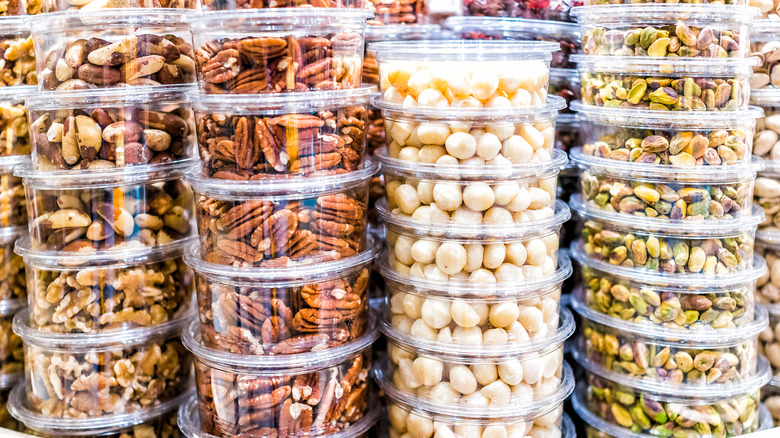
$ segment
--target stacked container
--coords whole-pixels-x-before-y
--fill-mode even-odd
[[[768,325],[768,313],[757,304],[756,283],[767,272],[762,259],[754,255],[756,229],[764,219],[763,211],[752,203],[754,190],[758,193],[757,172],[764,168],[761,160],[751,156],[754,128],[762,110],[749,105],[752,68],[760,63],[750,56],[750,28],[757,9],[730,4],[612,4],[574,9],[582,34],[583,55],[573,57],[581,74],[582,103],[573,105],[584,124],[584,146],[573,151],[571,157],[581,169],[581,192],[569,203],[584,219],[580,240],[571,251],[582,270],[582,284],[572,303],[583,323],[573,355],[585,371],[585,379],[576,393],[575,406],[592,426],[615,437],[623,432],[659,436],[735,436],[759,430],[760,387],[771,378],[770,363],[760,356],[759,336]]]

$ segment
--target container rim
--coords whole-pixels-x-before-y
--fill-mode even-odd
[[[418,35],[425,36],[438,34],[443,28],[436,24],[391,24],[389,25],[366,25],[365,38],[366,42],[377,42],[396,38],[404,40],[410,35]]]
[[[751,89],[750,96],[750,100],[751,104],[763,107],[780,107],[780,88],[769,87],[771,88]]]
[[[150,9],[128,8],[117,8],[115,9],[99,10],[86,12],[80,11],[76,15],[71,11],[56,12],[36,15],[34,20],[31,19],[31,33],[36,34],[46,34],[93,29],[98,22],[104,28],[122,27],[139,29],[147,27],[164,26],[173,30],[186,30],[188,13],[178,9]]]
[[[147,184],[176,180],[180,179],[186,170],[198,161],[197,157],[183,160],[161,164],[128,166],[105,169],[97,169],[40,171],[33,168],[31,161],[27,161],[14,169],[14,175],[23,179],[24,187],[35,190],[95,189],[128,185]]]
[[[27,165],[31,165],[31,155],[12,155],[10,156],[0,157],[0,175],[4,175],[15,174],[15,169],[19,167]]]
[[[457,61],[467,59],[471,61],[542,60],[551,60],[552,53],[560,50],[560,44],[555,42],[497,40],[451,40],[445,41],[434,40],[430,41],[399,41],[371,43],[368,50],[374,51],[378,62],[393,61],[417,61],[412,54],[425,53],[425,62]]]
[[[750,23],[754,17],[759,16],[761,12],[760,8],[743,5],[693,4],[660,4],[651,3],[647,4],[618,4],[579,6],[571,9],[569,13],[579,21],[591,24],[614,23],[626,24],[625,16],[635,20],[640,21],[644,24],[649,20],[653,22],[667,22],[671,20],[698,20],[715,22]]]
[[[572,36],[579,40],[580,38],[580,27],[575,23],[536,19],[524,18],[487,17],[475,16],[454,16],[446,19],[443,27],[454,32],[461,32],[476,28],[477,31],[483,31],[487,32],[498,31],[521,33],[532,33],[544,36],[550,35],[555,36]]]
[[[37,85],[20,85],[18,86],[10,86],[0,87],[0,99],[8,101],[23,101],[38,95],[38,89]],[[5,22],[3,20],[3,26],[5,26]]]
[[[766,248],[776,250],[780,250],[780,229],[774,228],[770,228],[766,229],[761,229],[757,230],[756,235],[756,243]]]
[[[285,110],[295,111],[303,109],[327,107],[353,105],[361,102],[367,104],[375,86],[362,84],[358,89],[314,91],[302,93],[269,93],[253,95],[237,94],[206,94],[199,91],[192,91],[190,95],[193,106],[196,110],[209,111],[230,111],[236,113],[241,113],[249,111],[262,111]]]
[[[371,98],[371,104],[389,117],[418,119],[423,118],[427,120],[462,122],[466,118],[475,123],[499,120],[503,122],[512,122],[517,123],[538,121],[554,119],[562,109],[566,108],[567,103],[562,97],[554,95],[548,95],[545,104],[539,107],[521,108],[465,108],[449,107],[443,108],[426,106],[406,107],[401,104],[392,103],[385,100],[382,93],[374,93]]]
[[[264,29],[270,31],[287,31],[303,27],[316,27],[337,28],[352,27],[361,31],[366,28],[366,20],[373,16],[373,12],[366,9],[332,8],[278,8],[274,9],[253,9],[213,11],[200,12],[189,16],[189,22],[193,29],[212,31],[238,33],[248,29]]]
[[[576,54],[571,54],[570,60],[578,64],[578,70],[582,73],[612,73],[624,75],[637,74],[655,74],[668,75],[689,74],[695,76],[748,76],[752,74],[753,67],[761,64],[757,58],[738,59],[734,58],[716,59],[681,58],[662,58],[627,56],[603,56]],[[587,6],[589,8],[598,6]]]
[[[105,88],[82,90],[34,93],[26,97],[26,105],[29,110],[34,111],[52,110],[103,104],[123,105],[144,104],[151,106],[163,104],[173,100],[186,100],[189,93],[193,92],[197,88],[192,84],[177,84],[175,85],[149,86],[134,86],[130,88]]]
[[[727,118],[721,112],[711,111],[705,111],[687,112],[683,111],[673,112],[654,111],[650,110],[600,107],[591,105],[585,105],[578,101],[573,101],[570,105],[570,109],[576,112],[580,120],[612,126],[627,126],[639,128],[673,130],[681,128],[693,129],[714,129],[728,127],[751,122],[755,125],[755,119],[763,117],[765,113],[761,107],[751,106],[745,110],[730,111]]]

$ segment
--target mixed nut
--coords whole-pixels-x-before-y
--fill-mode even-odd
[[[0,63],[0,86],[38,85],[38,77],[36,71],[36,61],[32,36],[12,35],[0,36],[0,50],[3,54]]]
[[[23,425],[10,414],[8,410],[8,406],[9,398],[12,387],[0,389],[0,427],[15,431],[19,431],[23,430]]]
[[[427,20],[428,6],[428,0],[366,0],[370,3],[369,8],[374,12],[374,18],[371,20],[381,24],[388,25],[407,24],[422,23]]]
[[[577,0],[551,0],[543,1],[521,0],[512,0],[508,1],[498,0],[467,0],[463,2],[463,15],[478,16],[501,17],[516,17],[563,21],[573,21],[569,15],[569,11],[572,6],[583,4]]]
[[[9,100],[0,99],[0,156],[19,155],[29,155],[31,151],[30,139],[28,129],[28,115],[25,109],[24,100],[19,100],[13,98]]]

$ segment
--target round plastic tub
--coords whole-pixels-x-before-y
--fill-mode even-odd
[[[581,410],[585,409],[605,422],[632,432],[657,436],[671,436],[683,434],[698,434],[702,436],[719,436],[728,437],[751,433],[760,430],[759,398],[761,386],[768,381],[768,373],[757,377],[751,388],[739,387],[739,391],[723,391],[707,394],[699,387],[682,389],[678,391],[666,390],[660,392],[621,384],[587,370],[582,387]]]
[[[682,335],[679,330],[621,321],[591,310],[575,298],[571,305],[581,318],[582,329],[575,348],[574,355],[577,361],[593,367],[602,367],[613,379],[629,384],[634,380],[641,381],[643,385],[661,391],[667,387],[700,387],[715,394],[722,389],[753,381],[756,375],[766,371],[769,365],[758,360],[758,335],[767,327],[768,321],[767,313],[761,308],[757,309],[755,320],[740,327],[715,330],[688,331]]]
[[[225,352],[246,355],[294,355],[336,347],[356,340],[365,335],[369,327],[369,311],[368,298],[370,267],[379,247],[370,237],[369,249],[357,255],[339,260],[302,266],[259,269],[253,268],[229,267],[202,261],[197,246],[189,247],[185,260],[194,270],[197,278],[201,336],[206,347]]]
[[[219,436],[245,436],[253,434],[310,434],[314,436],[346,430],[369,412],[369,386],[368,375],[371,364],[371,344],[377,337],[376,331],[370,332],[359,340],[330,349],[292,356],[266,357],[259,361],[256,356],[248,356],[222,352],[205,347],[202,343],[198,321],[193,321],[183,336],[184,345],[195,355],[196,388],[203,433]]]
[[[192,234],[193,196],[190,187],[180,180],[184,171],[189,163],[184,162],[158,166],[153,171],[139,166],[118,169],[90,170],[36,171],[28,164],[16,169],[16,175],[22,177],[27,193],[31,248],[42,251],[88,252],[146,246],[151,247],[164,246]]]
[[[51,418],[95,419],[100,417],[132,412],[162,404],[178,396],[190,387],[191,361],[179,338],[184,324],[193,318],[192,314],[157,326],[95,334],[49,333],[39,331],[29,326],[27,310],[18,313],[14,318],[13,329],[24,341],[25,377],[28,407],[33,412]]]
[[[150,9],[177,9],[183,12],[190,12],[195,9],[198,2],[194,0],[42,0],[43,12],[54,13],[68,11],[72,13],[75,11],[81,11],[78,13],[86,13],[108,9],[137,9],[141,10]]]
[[[12,330],[12,323],[15,314],[25,307],[25,301],[16,299],[18,300],[4,300],[0,301],[0,384],[20,378],[24,370],[24,351],[21,338]]]
[[[489,285],[493,287],[498,283],[513,283],[544,278],[555,275],[559,244],[558,233],[562,225],[570,216],[568,209],[563,203],[556,203],[555,215],[546,219],[525,223],[507,223],[491,225],[477,224],[465,224],[427,223],[390,214],[382,202],[377,205],[380,219],[385,225],[387,248],[386,257],[389,270],[403,276],[446,282]]]
[[[25,165],[29,165],[30,160],[29,156],[19,155],[0,157],[0,201],[0,229],[5,228],[25,227],[28,222],[28,207],[23,184],[22,179],[14,175],[14,170],[18,167]]]
[[[562,97],[566,101],[567,107],[562,110],[563,113],[571,113],[570,105],[574,102],[581,100],[581,93],[580,78],[577,70],[573,69],[555,68],[551,68],[548,90],[548,94]],[[561,122],[564,117],[559,117],[557,121]]]
[[[288,95],[268,94],[260,96],[199,94],[194,97],[201,165],[204,176],[217,179],[256,180],[280,175],[325,176],[347,173],[363,168],[366,155],[366,128],[370,86],[353,90],[321,91]]]
[[[0,86],[6,87],[17,86],[33,86],[38,84],[38,76],[36,72],[36,58],[33,46],[33,39],[30,33],[30,24],[26,17],[14,17],[5,15],[18,15],[7,11],[14,4],[20,6],[24,5],[24,1],[18,0],[9,0],[6,13],[2,13],[3,26],[0,32],[0,47],[4,51],[0,57],[2,64],[0,71]]]
[[[563,381],[563,341],[574,332],[574,322],[569,312],[563,309],[562,324],[547,337],[521,343],[511,344],[493,333],[484,335],[478,328],[453,330],[450,338],[422,322],[408,327],[393,327],[385,321],[381,328],[387,339],[387,358],[378,365],[379,380],[386,380],[379,386],[391,386],[403,399],[411,401],[422,400],[432,405],[449,407],[464,406],[484,409],[486,414],[504,410],[510,411],[519,406],[532,405],[537,399],[544,400],[568,383]],[[524,330],[519,328],[507,334],[514,340]]]
[[[149,327],[167,323],[190,311],[194,288],[192,271],[184,264],[182,257],[185,245],[194,243],[194,238],[179,241],[157,249],[134,248],[118,252],[91,252],[87,256],[64,252],[31,250],[29,238],[23,238],[16,244],[16,251],[23,257],[26,267],[29,298],[29,326],[42,332],[61,333],[94,333],[126,330],[138,327]]]
[[[27,106],[31,120],[33,168],[40,171],[102,169],[141,165],[156,165],[183,161],[195,157],[195,134],[193,114],[187,93],[191,88],[187,86],[172,86],[168,87],[139,87],[131,91],[115,89],[84,91],[75,94],[35,95],[27,98]]]
[[[759,225],[759,229],[765,229],[772,232],[780,232],[780,162],[776,161],[769,160],[765,161],[766,168],[758,176],[755,181],[754,190],[754,202],[763,209],[765,216],[764,222]]]
[[[37,93],[37,88],[33,86],[21,86],[17,87],[0,87],[0,156],[21,155],[29,155],[31,151],[29,132],[29,127],[28,114],[25,108],[25,100]]]
[[[527,0],[514,0],[502,2],[483,0],[465,0],[463,3],[463,11],[462,15],[471,16],[502,17],[518,17],[545,20],[560,21],[573,21],[569,14],[571,7],[581,5],[583,1],[577,0],[554,0],[540,3]]]
[[[428,21],[428,0],[366,0],[367,6],[373,13],[373,17],[369,23],[373,25],[411,25],[425,23]]]
[[[674,278],[689,280],[693,282],[702,278],[718,277],[723,280],[743,280],[745,273],[753,270],[753,251],[756,226],[763,218],[758,208],[754,209],[754,215],[737,219],[717,221],[692,221],[688,222],[638,217],[607,212],[585,207],[574,197],[572,204],[584,221],[581,234],[582,241],[575,245],[596,266],[602,266],[616,274],[631,275],[635,272],[656,271]]]
[[[592,311],[619,321],[650,327],[655,326],[672,330],[689,330],[697,333],[739,328],[750,325],[754,321],[756,309],[755,289],[758,279],[768,273],[762,259],[757,258],[752,268],[745,271],[739,279],[725,282],[716,277],[694,281],[678,280],[652,272],[614,273],[610,266],[592,260],[576,248],[569,252],[579,265],[582,278],[582,287],[573,292],[581,306],[586,306]]]
[[[560,52],[554,52],[550,67],[569,69],[576,68],[575,64],[569,61],[569,54],[580,53],[581,47],[579,28],[576,24],[544,20],[517,18],[503,18],[467,16],[448,17],[443,26],[454,33],[457,38],[479,40],[527,40],[555,42],[560,44]]]
[[[754,73],[750,80],[751,89],[755,90],[767,88],[774,89],[780,88],[780,68],[775,72],[775,68],[780,62],[780,27],[775,20],[758,20],[753,23],[751,31],[750,46],[750,56],[757,59],[761,64],[754,68]]]
[[[317,9],[251,10],[201,13],[190,18],[196,55],[198,82],[201,91],[207,94],[252,94],[315,91],[359,88],[364,44],[363,34],[368,11],[357,9]]]
[[[106,10],[72,14],[46,14],[38,17],[33,21],[32,30],[36,55],[40,91],[66,91],[113,87],[174,85],[194,82],[195,66],[187,21],[181,12],[172,10],[137,9],[120,11],[108,9]]]
[[[201,11],[218,11],[244,9],[252,9],[301,8],[305,9],[312,8],[337,8],[364,9],[367,2],[364,0],[286,0],[279,1],[275,0],[202,0],[199,2]]]
[[[196,194],[196,210],[201,246],[201,255],[205,261],[218,264],[239,266],[288,267],[334,260],[354,255],[366,249],[366,230],[369,181],[377,169],[373,163],[360,170],[343,175],[319,177],[265,180],[261,185],[254,181],[231,181],[203,178],[198,171],[191,170],[186,176]]]
[[[93,418],[55,418],[43,415],[30,409],[26,396],[24,383],[19,383],[11,390],[9,398],[9,408],[11,415],[21,423],[23,432],[30,435],[47,438],[67,438],[86,437],[117,438],[178,438],[180,434],[177,424],[177,408],[190,397],[193,391],[188,391],[172,399],[161,404],[133,412],[121,413]]]
[[[734,111],[728,118],[716,113],[699,112],[690,115],[675,113],[649,113],[644,110],[601,108],[583,105],[578,102],[571,105],[584,126],[582,155],[618,161],[639,163],[645,165],[663,165],[679,167],[732,165],[750,164],[752,158],[750,153],[754,138],[753,134],[757,118],[762,116],[762,110],[756,106],[744,111]]]
[[[616,56],[572,55],[572,61],[577,62],[581,80],[582,101],[586,105],[625,109],[646,109],[654,111],[724,111],[747,110],[749,100],[749,78],[752,73],[752,68],[758,61],[751,59],[687,59],[669,58],[662,61],[649,57],[632,57],[627,60],[623,57]]]
[[[750,29],[753,17],[759,14],[759,10],[745,6],[684,4],[651,4],[631,5],[606,5],[575,8],[572,13],[578,20],[582,34],[582,50],[584,55],[662,58],[666,57],[685,58],[746,58],[750,52]]]
[[[378,87],[380,82],[379,75],[379,67],[374,53],[371,47],[371,44],[384,41],[408,41],[431,40],[442,39],[444,35],[442,29],[439,25],[429,24],[398,24],[394,25],[370,25],[366,27],[365,36],[366,43],[363,62],[362,79],[363,83],[371,84]],[[419,3],[426,0],[413,0]]]
[[[754,185],[757,172],[765,167],[763,161],[757,158],[741,165],[734,164],[723,170],[707,166],[671,165],[622,162],[616,160],[585,155],[582,149],[576,147],[571,154],[573,160],[580,169],[581,201],[590,207],[613,213],[617,216],[640,217],[663,220],[692,221],[710,221],[731,220],[752,215]],[[652,142],[662,142],[658,138]]]
[[[764,306],[769,314],[769,326],[759,335],[760,347],[760,353],[767,358],[771,366],[773,375],[780,381],[780,305],[776,304],[765,304]]]
[[[375,51],[380,73],[380,88],[385,101],[405,107],[419,107],[456,108],[460,110],[479,108],[537,108],[545,106],[547,98],[547,87],[552,53],[559,50],[559,44],[550,42],[504,41],[460,41],[386,42],[372,44],[369,49]],[[420,52],[426,54],[424,61],[418,60]]]
[[[0,303],[8,301],[15,301],[26,302],[27,297],[27,293],[25,271],[25,265],[23,259],[14,252],[14,245],[16,241],[23,238],[27,233],[26,228],[22,227],[17,227],[13,228],[0,228]]]
[[[760,304],[780,304],[780,232],[769,229],[759,230],[756,234],[756,253],[764,258],[767,268],[766,273],[757,280],[756,301]]]
[[[767,161],[770,160],[774,161],[780,160],[780,120],[780,88],[765,88],[751,91],[751,103],[761,106],[764,112],[764,116],[756,120],[752,153],[762,158]]]

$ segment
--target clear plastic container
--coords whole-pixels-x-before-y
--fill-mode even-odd
[[[741,278],[725,282],[716,277],[707,280],[687,281],[683,278],[678,280],[651,272],[644,273],[633,272],[629,275],[614,272],[600,263],[595,263],[576,248],[569,253],[579,263],[583,286],[573,292],[581,306],[587,306],[590,310],[615,319],[644,326],[657,326],[672,330],[690,330],[698,333],[739,328],[749,325],[754,321],[756,308],[755,290],[758,279],[768,272],[762,259],[757,258],[752,268],[744,272]]]
[[[194,238],[183,240],[152,250],[141,248],[129,249],[120,252],[110,251],[106,254],[99,251],[90,253],[86,256],[64,252],[31,250],[29,238],[23,238],[16,244],[16,251],[23,257],[26,267],[29,298],[29,326],[42,332],[61,333],[89,333],[110,332],[141,327],[149,327],[170,322],[193,310],[191,304],[195,286],[192,272],[184,263],[182,259],[185,246],[194,243]]]
[[[553,160],[525,165],[503,166],[470,166],[415,163],[388,157],[381,151],[376,156],[381,165],[385,186],[386,202],[391,215],[427,223],[453,223],[459,225],[479,225],[496,226],[509,223],[524,223],[551,218],[554,214],[558,173],[566,161],[566,154],[561,151],[553,151]]]
[[[131,91],[114,89],[83,91],[74,94],[36,95],[26,99],[31,121],[33,166],[35,170],[50,171],[98,169],[142,165],[156,165],[184,161],[195,157],[195,130],[194,119],[187,93],[192,89],[188,86],[172,86],[168,87],[139,87]]]
[[[18,167],[25,165],[29,165],[30,160],[29,156],[23,155],[13,155],[15,156],[0,157],[0,229],[5,228],[25,227],[28,222],[28,209],[24,186],[21,178],[14,175],[14,170]]]
[[[380,89],[386,102],[405,107],[418,107],[455,108],[462,110],[481,108],[536,108],[545,106],[550,65],[552,54],[560,49],[558,44],[550,42],[504,41],[459,41],[383,42],[370,45],[369,50],[375,51],[380,73]],[[425,53],[425,60],[418,59],[421,53]]]
[[[181,162],[160,165],[151,170],[139,166],[103,170],[91,169],[38,172],[28,164],[16,169],[16,175],[23,178],[28,200],[27,208],[32,249],[43,251],[60,251],[85,253],[137,247],[155,247],[164,246],[193,234],[193,195],[189,186],[181,180],[183,171],[191,163]]]
[[[724,281],[743,280],[746,271],[751,271],[754,264],[753,251],[756,227],[763,218],[759,209],[755,207],[753,215],[737,219],[714,221],[677,221],[618,214],[585,207],[574,197],[572,205],[576,206],[575,210],[583,219],[581,239],[574,247],[582,251],[594,266],[603,267],[613,273],[631,275],[635,272],[656,271],[675,278],[693,281],[716,276]]]
[[[764,116],[756,120],[752,153],[767,160],[775,161],[780,160],[780,114],[780,88],[766,88],[757,90],[751,90],[751,103],[761,106],[764,112]]]
[[[0,87],[0,156],[21,155],[29,155],[31,151],[28,114],[25,108],[25,99],[37,93],[37,88],[33,86],[17,86],[13,87]]]
[[[358,255],[335,261],[302,266],[261,269],[224,266],[203,261],[197,245],[191,246],[184,259],[196,272],[201,336],[206,347],[229,353],[264,356],[294,355],[336,347],[356,340],[365,335],[369,327],[369,309],[368,298],[370,266],[379,249],[377,242],[370,238],[369,248]]]
[[[279,175],[324,176],[348,173],[362,168],[366,157],[366,128],[369,96],[373,87],[363,87],[355,90],[323,91],[285,95],[268,94],[261,96],[196,94],[194,99],[198,136],[198,145],[204,177],[239,180],[259,180]]]
[[[780,304],[780,232],[770,229],[764,229],[756,232],[756,253],[764,258],[767,267],[767,271],[763,276],[759,278],[757,283],[756,298],[757,303],[762,304]]]
[[[371,48],[371,44],[384,41],[411,41],[444,39],[444,34],[440,25],[430,24],[407,24],[385,25],[372,25],[372,20],[369,18],[369,24],[366,28],[365,37],[366,42],[363,62],[362,75],[362,81],[378,87],[380,82],[379,73],[379,67],[376,59],[375,54]],[[419,3],[428,0],[413,0]]]
[[[24,227],[16,227],[14,228],[0,228],[0,303],[8,301],[15,301],[26,302],[27,296],[27,292],[25,272],[25,265],[23,259],[14,252],[14,245],[16,241],[26,236],[27,232]]]
[[[463,39],[478,40],[530,40],[555,42],[560,44],[560,52],[554,52],[550,67],[557,68],[572,69],[577,66],[569,60],[569,55],[581,52],[581,47],[579,27],[573,23],[568,23],[534,19],[514,18],[504,18],[469,16],[448,17],[443,26],[454,33],[456,37]]]
[[[569,153],[572,149],[583,145],[582,133],[582,125],[575,114],[561,114],[556,122],[555,148],[563,151]],[[576,166],[570,165],[566,167],[576,171],[576,179],[579,180],[579,172]],[[558,185],[562,185],[561,180]]]
[[[586,106],[576,102],[571,105],[584,125],[582,154],[599,158],[650,165],[663,165],[685,167],[701,166],[742,165],[750,163],[756,119],[762,115],[762,110],[756,106],[744,111],[735,111],[727,118],[715,113],[699,112],[690,115],[675,113],[649,113],[643,110],[600,108]]]
[[[334,260],[354,255],[366,249],[366,230],[369,182],[377,168],[372,162],[360,170],[342,175],[318,177],[282,179],[268,179],[259,184],[255,181],[231,181],[203,178],[198,170],[189,170],[187,177],[196,195],[196,212],[203,260],[213,263],[237,266],[288,267]]]
[[[485,415],[506,411],[533,404],[538,399],[545,400],[568,383],[563,381],[563,342],[574,332],[574,322],[567,310],[562,310],[562,323],[545,337],[514,344],[506,340],[508,335],[514,340],[525,329],[519,328],[503,335],[504,340],[494,333],[483,335],[479,328],[453,330],[449,339],[424,322],[413,324],[411,328],[405,327],[396,328],[385,321],[381,327],[387,338],[387,358],[378,365],[377,374],[382,386],[392,386],[399,396],[411,402],[419,400],[440,407],[466,407],[484,409]]]
[[[649,57],[631,57],[629,61],[621,56],[600,56],[572,55],[572,61],[577,62],[581,80],[582,101],[586,105],[625,109],[646,109],[654,111],[730,111],[747,110],[750,96],[749,77],[758,61],[753,59],[687,59],[667,58],[662,61]]]
[[[486,0],[465,0],[463,3],[463,11],[462,15],[471,16],[500,17],[517,17],[546,20],[563,21],[574,21],[569,12],[572,7],[582,5],[582,0],[552,0],[544,2],[536,2],[528,0],[514,0],[508,1]]]
[[[195,66],[187,21],[181,12],[173,10],[136,9],[119,11],[109,9],[105,10],[73,14],[45,14],[33,20],[32,31],[35,44],[40,91],[65,91],[115,87],[175,85],[194,82]]]
[[[604,375],[628,385],[638,380],[646,387],[662,392],[666,388],[698,388],[716,394],[723,389],[753,381],[756,375],[768,372],[769,365],[759,358],[758,336],[768,325],[767,313],[759,306],[754,320],[738,328],[726,328],[719,330],[692,330],[682,333],[677,329],[620,321],[590,309],[575,298],[571,305],[581,318],[582,330],[573,353],[576,359],[587,368],[602,367]]]
[[[17,13],[9,13],[9,9],[13,10],[25,4],[25,0],[8,0],[5,13],[0,12],[4,26],[0,30],[0,50],[2,54],[0,58],[2,66],[0,70],[0,86],[6,87],[15,86],[33,86],[38,84],[38,76],[36,72],[36,56],[33,46],[33,38],[30,34],[30,24],[26,17],[15,17],[7,15],[17,15]],[[0,11],[4,8],[0,4]]]
[[[767,88],[772,89],[780,88],[780,67],[775,72],[775,68],[780,62],[780,24],[775,20],[758,20],[753,23],[751,31],[750,46],[750,56],[757,59],[761,64],[754,68],[754,73],[750,80],[751,89],[755,90]]]
[[[556,203],[555,215],[546,219],[525,223],[497,223],[492,225],[425,222],[390,214],[382,202],[377,205],[380,219],[385,225],[387,247],[386,258],[390,271],[405,276],[443,282],[489,285],[493,287],[498,283],[509,283],[540,279],[553,276],[556,272],[559,243],[558,233],[562,225],[570,216],[568,209],[563,203]]]
[[[78,13],[86,13],[108,9],[137,9],[142,10],[177,9],[183,12],[190,12],[198,6],[199,2],[195,0],[38,0],[43,2],[42,8],[44,12],[52,13],[70,11],[68,12],[81,11]]]
[[[581,93],[580,78],[576,69],[551,68],[548,90],[548,94],[562,97],[566,101],[567,107],[562,110],[562,113],[572,113],[570,107],[572,103],[581,99]],[[557,121],[563,121],[560,115]]]
[[[4,300],[0,301],[0,383],[3,383],[18,379],[23,376],[24,366],[24,351],[21,338],[12,330],[12,323],[15,314],[25,308],[25,301],[17,299],[15,300]]]
[[[760,347],[760,353],[767,358],[771,366],[773,375],[780,381],[780,305],[776,304],[765,304],[764,306],[769,314],[769,326],[759,335]]]
[[[177,408],[188,400],[193,391],[185,392],[168,401],[158,405],[132,412],[122,413],[92,418],[56,418],[43,415],[30,409],[25,391],[25,385],[21,383],[14,387],[10,393],[9,402],[9,409],[14,417],[22,424],[23,432],[29,435],[47,438],[65,438],[88,437],[115,438],[177,438],[181,436],[177,423]]]
[[[184,345],[195,355],[196,388],[203,432],[222,437],[266,435],[270,436],[309,435],[315,436],[346,430],[370,412],[368,375],[371,364],[371,344],[377,337],[377,331],[371,331],[359,340],[334,348],[292,356],[265,357],[259,361],[256,357],[221,352],[204,346],[201,339],[199,323],[195,320],[183,334]]]
[[[750,54],[750,28],[753,17],[759,14],[759,10],[745,6],[684,4],[648,4],[642,5],[628,4],[580,7],[573,9],[572,14],[578,20],[582,34],[582,50],[585,55],[630,57],[673,58],[745,58]]]
[[[361,9],[365,8],[367,2],[363,0],[279,0],[200,0],[199,5],[201,11],[217,11],[243,9],[260,9],[291,8],[300,8],[304,9],[313,8],[338,8]]]
[[[250,94],[316,91],[359,88],[360,84],[364,43],[363,34],[369,11],[362,9],[298,9],[291,10],[242,10],[226,12],[209,12],[189,17],[193,34],[200,91],[208,94]]]
[[[366,0],[367,6],[374,14],[370,24],[387,25],[410,25],[424,23],[428,22],[428,0]]]
[[[639,216],[663,220],[692,221],[709,221],[730,220],[752,215],[754,185],[757,172],[763,169],[764,162],[757,158],[742,164],[729,166],[725,171],[708,166],[670,165],[623,162],[611,159],[585,155],[583,149],[575,148],[571,154],[573,160],[581,170],[580,180],[582,191],[581,201],[590,207],[623,216]],[[662,142],[658,136],[653,142]]]
[[[50,333],[38,331],[29,325],[28,314],[25,309],[14,317],[13,329],[24,341],[26,391],[29,410],[50,418],[96,418],[121,413],[127,413],[161,404],[182,394],[191,386],[191,361],[179,338],[183,325],[194,318],[192,314],[157,326],[94,334]]]
[[[774,232],[780,232],[780,161],[767,160],[765,163],[766,167],[764,171],[759,174],[755,181],[754,190],[754,202],[764,210],[765,216],[765,220],[759,226],[760,229],[765,229]]]

